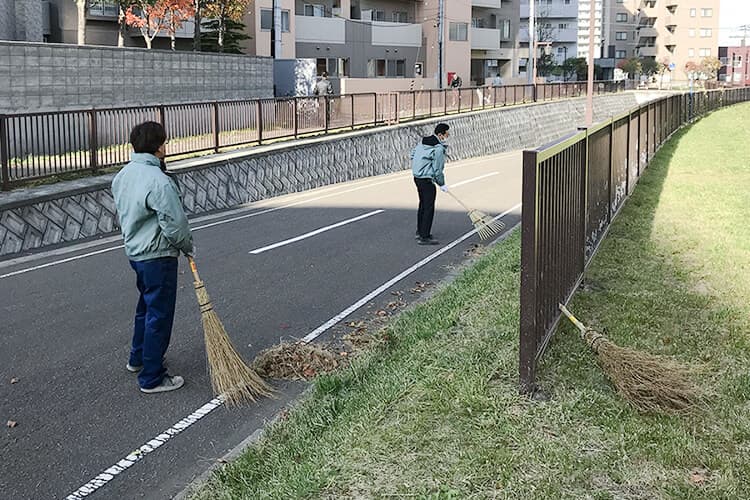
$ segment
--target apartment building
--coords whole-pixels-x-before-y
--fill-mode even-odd
[[[537,48],[537,56],[541,55],[543,50],[550,50],[555,62],[560,64],[569,58],[579,57],[579,0],[535,0],[535,10],[534,14],[536,27],[536,41],[542,45]],[[519,44],[527,51],[529,46],[529,16],[530,10],[529,0],[521,0],[521,27],[519,33]],[[520,71],[526,72],[526,61],[524,58],[520,63]]]
[[[699,63],[705,57],[718,57],[719,21],[719,0],[642,0],[636,13],[638,17],[636,56],[643,58],[654,58],[658,61],[674,65],[674,71],[668,76],[675,80],[684,80],[688,78],[685,68],[686,63],[691,62]]]
[[[742,45],[743,46],[723,47],[719,47],[719,54],[718,56],[722,63],[722,67],[719,73],[719,80],[732,85],[741,86],[750,86],[750,46]]]
[[[595,11],[594,30],[594,51],[593,58],[602,57],[602,38],[603,0],[578,0],[578,29],[577,52],[577,57],[589,59],[590,37],[590,19],[592,4],[593,3]]]

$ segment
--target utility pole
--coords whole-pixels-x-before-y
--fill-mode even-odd
[[[590,0],[589,35],[588,64],[587,97],[587,100],[585,118],[585,124],[586,128],[591,128],[593,121],[593,101],[594,79],[594,56],[595,20],[595,14],[596,0]]]
[[[441,90],[443,87],[443,75],[444,71],[443,64],[443,49],[444,27],[444,0],[439,0],[439,8],[437,24],[438,32],[438,85]]]
[[[529,0],[529,58],[527,62],[527,75],[528,83],[535,84],[536,53],[535,18],[535,4],[536,0]],[[531,71],[529,68],[531,65]]]

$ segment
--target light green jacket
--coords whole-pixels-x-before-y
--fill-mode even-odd
[[[173,180],[160,170],[160,161],[156,156],[146,153],[133,153],[130,162],[117,174],[112,183],[112,190],[125,244],[125,253],[131,261],[141,261],[165,257],[178,257],[181,252],[186,254],[193,252],[193,243],[192,236],[177,187]]]

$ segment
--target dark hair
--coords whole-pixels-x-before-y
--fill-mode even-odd
[[[444,123],[441,123],[436,126],[434,131],[435,135],[442,135],[446,133],[450,128],[448,124]]]
[[[327,78],[328,77],[328,73],[324,71],[321,76],[324,78]]]
[[[167,141],[167,135],[163,126],[157,122],[149,121],[135,126],[131,132],[130,137],[130,142],[133,148],[136,153],[147,153],[154,154]]]

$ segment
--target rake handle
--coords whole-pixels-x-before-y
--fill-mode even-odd
[[[466,205],[449,190],[447,193],[464,208],[467,212],[471,212],[472,210]]]
[[[559,304],[558,307],[562,312],[579,330],[582,334],[586,333],[587,329],[563,304]]]

